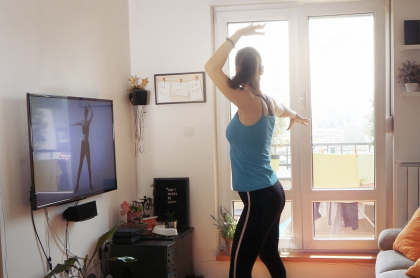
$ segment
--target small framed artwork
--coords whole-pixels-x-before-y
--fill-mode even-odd
[[[189,103],[193,103],[206,102],[205,79],[205,72],[191,72],[187,73],[158,74],[154,74],[155,82],[155,100],[156,104],[166,104]]]

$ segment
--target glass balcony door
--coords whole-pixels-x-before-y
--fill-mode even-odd
[[[215,28],[216,48],[238,29],[251,23],[267,23],[265,36],[244,38],[239,41],[224,68],[225,73],[230,76],[235,75],[233,59],[236,50],[244,46],[253,46],[261,53],[265,71],[261,81],[262,91],[306,117],[312,118],[309,127],[295,126],[290,133],[284,131],[286,126],[280,126],[281,131],[274,139],[271,152],[279,157],[273,164],[286,193],[287,208],[282,215],[280,229],[292,237],[291,250],[377,250],[377,233],[386,227],[386,215],[378,212],[386,210],[386,152],[384,118],[386,113],[385,16],[383,1],[305,5],[292,7],[288,5],[269,5],[271,9],[264,9],[264,5],[252,6],[249,11],[246,7],[216,9]],[[229,147],[225,137],[225,129],[236,110],[220,93],[216,91],[217,115],[219,204],[234,210],[235,215],[240,214],[241,207],[237,193],[231,190]],[[288,118],[277,121],[284,124],[288,124]]]
[[[301,72],[305,77],[306,89],[302,96],[303,101],[311,119],[311,127],[302,131],[302,196],[304,249],[375,249],[377,245],[375,240],[385,221],[384,215],[377,212],[385,208],[385,198],[384,175],[378,175],[378,169],[384,170],[384,149],[385,133],[378,124],[385,113],[385,105],[381,107],[385,94],[385,69],[384,24],[379,24],[384,18],[384,12],[380,12],[380,8],[359,3],[361,5],[325,5],[326,10],[322,10],[318,7],[308,7],[302,11],[299,23],[305,26],[300,37],[303,44],[300,54],[307,57],[305,71]]]

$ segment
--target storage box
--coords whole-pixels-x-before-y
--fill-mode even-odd
[[[143,218],[143,223],[147,224],[147,230],[151,230],[155,227],[157,219],[157,216],[150,216],[152,217]]]
[[[145,223],[138,223],[134,224],[128,223],[123,223],[121,226],[121,228],[136,228],[141,229],[141,234],[147,234],[148,229],[148,225]]]

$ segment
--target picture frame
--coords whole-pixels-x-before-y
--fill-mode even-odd
[[[205,72],[172,73],[168,74],[154,74],[155,88],[155,105],[166,104],[196,103],[201,103],[206,102],[206,92]]]

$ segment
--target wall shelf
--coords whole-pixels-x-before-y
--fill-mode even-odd
[[[420,92],[400,92],[400,97],[420,97]]]
[[[420,50],[420,44],[415,44],[417,45],[401,45],[400,47],[400,51],[407,51],[416,50]]]

